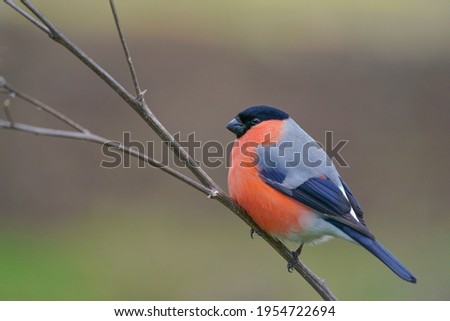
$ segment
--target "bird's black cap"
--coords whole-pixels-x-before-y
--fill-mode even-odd
[[[260,106],[253,106],[246,109],[241,112],[227,125],[227,129],[236,134],[238,138],[245,134],[251,127],[260,123],[267,120],[282,120],[290,118],[288,114],[274,107],[262,105]]]

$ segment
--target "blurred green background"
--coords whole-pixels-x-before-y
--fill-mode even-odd
[[[337,297],[344,300],[450,300],[449,166],[450,150],[450,1],[153,1],[116,1],[123,28],[150,107],[172,133],[181,132],[182,137],[194,131],[200,141],[216,140],[225,144],[234,139],[224,126],[238,112],[249,105],[266,104],[283,108],[316,139],[323,142],[325,131],[333,131],[335,140],[350,139],[342,154],[351,167],[338,169],[364,207],[368,224],[379,239],[418,276],[418,285],[404,283],[369,253],[340,239],[303,250],[302,259],[319,275],[325,278]],[[248,227],[225,208],[156,169],[138,168],[135,160],[131,168],[103,169],[101,147],[88,143],[49,138],[2,130],[0,136],[0,300],[310,300],[321,299],[299,275],[287,273],[285,262],[260,239],[250,240]],[[3,3],[0,7],[0,72],[10,83],[58,109],[97,133],[121,141],[122,131],[131,131],[134,140],[158,140],[138,116],[89,70],[62,48]],[[132,88],[107,1],[34,1],[39,8],[77,44],[121,82]],[[45,126],[63,128],[61,124],[15,98],[10,105],[15,120]],[[206,169],[221,186],[226,187],[226,168]]]

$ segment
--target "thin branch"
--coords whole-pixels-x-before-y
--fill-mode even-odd
[[[196,162],[192,156],[180,145],[159,121],[147,105],[144,100],[141,101],[131,95],[128,91],[93,60],[67,38],[36,8],[28,1],[22,1],[47,27],[51,33],[50,38],[63,46],[67,49],[93,71],[113,89],[129,106],[133,108],[154,131],[172,150],[177,157],[186,164],[187,168],[197,177],[201,184],[202,188],[206,189],[209,196],[217,200],[236,214],[253,229],[260,232],[265,240],[289,263],[292,259],[292,255],[289,249],[282,243],[278,240],[263,232],[260,228],[244,210],[222,190]],[[302,263],[296,262],[292,267],[304,277],[306,281],[310,284],[323,299],[328,300],[336,300],[336,298],[332,293],[323,280],[318,277]],[[2,125],[12,125],[7,122]],[[18,129],[16,128],[7,127],[11,129]],[[39,28],[45,32],[45,29]]]
[[[43,15],[41,13],[36,7],[27,0],[21,0],[22,3],[39,19],[50,31],[50,36],[51,38],[54,34],[55,33],[53,32],[57,30],[52,29],[52,25],[48,19]]]
[[[29,14],[11,0],[5,0],[5,3],[10,6],[16,11],[44,32],[50,36],[51,34],[50,30],[44,25]]]
[[[135,98],[127,92],[119,83],[92,59],[67,38],[35,7],[28,1],[21,1],[42,21],[43,21],[50,31],[52,40],[62,45],[81,61],[90,69],[93,71],[112,88],[128,103],[132,105],[133,108],[140,108],[136,104],[132,104]]]
[[[132,149],[121,144],[90,132],[84,132],[64,130],[54,129],[34,126],[26,124],[8,121],[9,120],[0,119],[0,129],[7,129],[20,131],[42,136],[65,138],[85,141],[97,143],[101,145],[107,145],[139,159],[143,160],[152,166],[160,169],[201,192],[206,195],[210,195],[211,191],[199,183],[162,163],[155,160],[147,155],[140,153],[134,149]]]
[[[117,29],[118,33],[124,52],[128,66],[136,93],[136,98],[140,101],[144,100],[144,96],[145,91],[141,91],[141,90],[136,73],[132,59],[123,34],[120,24],[117,12],[115,7],[114,0],[110,0],[110,4],[114,19]]]
[[[5,129],[11,129],[44,136],[50,136],[64,138],[68,138],[80,140],[90,140],[93,134],[89,134],[81,132],[65,130],[54,129],[34,126],[26,124],[16,122],[12,122],[8,120],[0,119],[0,128]]]
[[[49,114],[65,123],[78,131],[83,132],[88,132],[88,130],[79,124],[63,114],[44,103],[25,93],[19,91],[11,86],[4,78],[0,76],[0,87],[7,89],[8,93],[12,93],[35,106],[39,109],[43,110]]]

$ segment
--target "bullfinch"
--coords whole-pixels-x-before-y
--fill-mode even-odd
[[[237,137],[231,153],[231,165],[228,175],[228,185],[230,196],[245,209],[262,230],[279,239],[292,241],[300,245],[297,251],[293,251],[293,260],[297,260],[303,245],[323,242],[331,238],[336,237],[361,245],[379,259],[401,278],[412,283],[416,283],[416,277],[395,257],[376,240],[364,221],[362,208],[349,188],[338,173],[331,160],[317,142],[311,137],[286,113],[273,107],[265,106],[253,106],[242,111],[227,125],[227,129],[234,133]],[[292,264],[287,266],[292,270]]]

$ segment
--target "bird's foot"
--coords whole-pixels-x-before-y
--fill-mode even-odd
[[[298,263],[299,263],[299,257],[302,251],[303,246],[303,242],[296,251],[291,251],[292,257],[292,259],[288,262],[287,267],[288,272],[290,273],[294,270],[294,266]]]
[[[255,232],[257,232],[255,233],[259,236],[262,236],[264,232],[260,230],[261,231],[255,231],[255,229],[251,228],[250,231],[250,236],[253,240],[254,237],[253,236]]]

